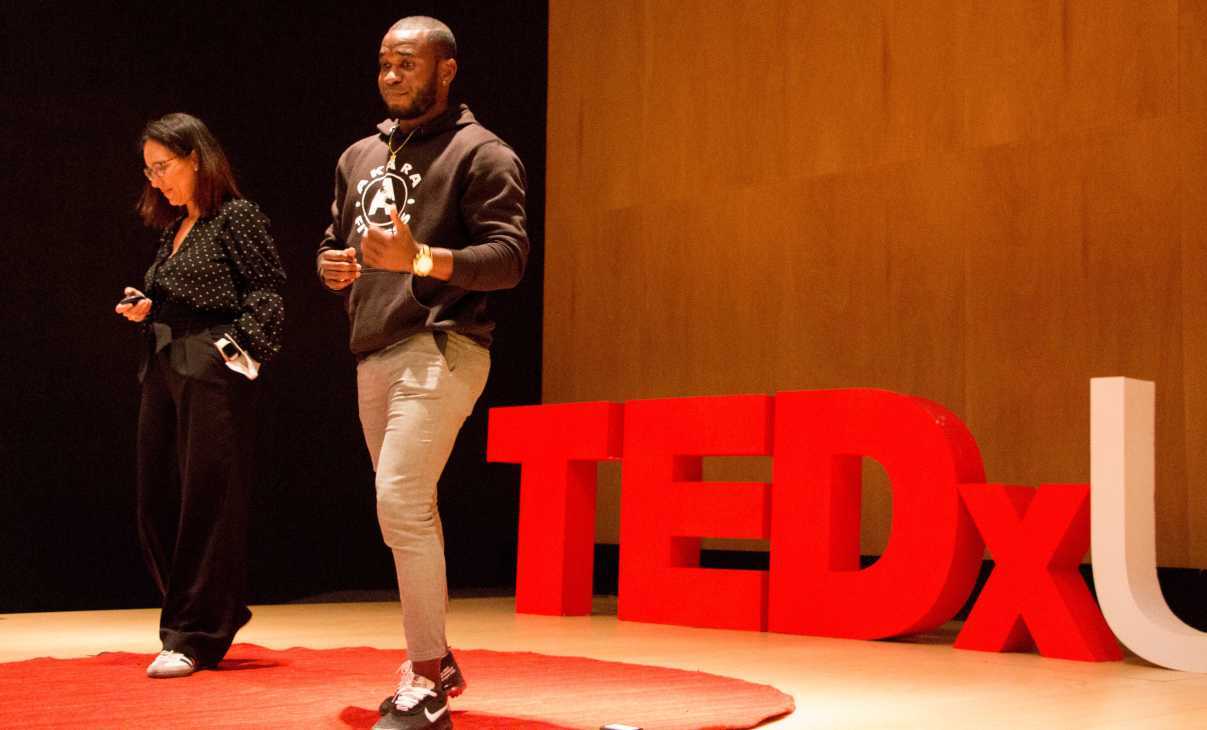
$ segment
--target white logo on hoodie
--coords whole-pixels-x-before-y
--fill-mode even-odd
[[[384,165],[372,169],[369,173],[370,177],[359,181],[355,187],[359,196],[355,206],[361,210],[354,222],[355,230],[363,236],[371,226],[389,231],[393,231],[393,224],[390,217],[391,210],[397,210],[400,219],[405,223],[409,223],[411,216],[406,211],[407,206],[415,204],[415,200],[411,195],[421,182],[422,176],[413,170],[411,163],[406,163],[397,171],[388,171]]]

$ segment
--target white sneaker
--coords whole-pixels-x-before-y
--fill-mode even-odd
[[[195,671],[195,661],[181,652],[162,650],[147,668],[147,675],[152,678],[171,678],[189,676]]]

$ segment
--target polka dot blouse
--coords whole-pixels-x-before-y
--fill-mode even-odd
[[[280,291],[286,278],[273,241],[267,231],[268,219],[255,204],[243,199],[227,200],[216,214],[198,219],[173,256],[172,244],[183,218],[163,230],[156,258],[146,273],[144,290],[154,303],[152,318],[168,303],[173,309],[188,308],[206,316],[229,314],[239,343],[261,362],[267,362],[280,351],[284,319],[283,300]]]

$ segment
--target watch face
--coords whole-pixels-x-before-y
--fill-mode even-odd
[[[429,257],[419,257],[414,263],[414,272],[422,276],[425,276],[430,273],[433,267],[433,260]]]

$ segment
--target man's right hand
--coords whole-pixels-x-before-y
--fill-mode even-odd
[[[318,266],[321,279],[325,286],[333,290],[341,290],[352,284],[361,274],[361,265],[357,263],[355,249],[350,247],[343,250],[325,250],[320,253],[318,261]]]

